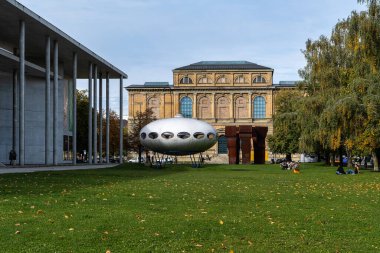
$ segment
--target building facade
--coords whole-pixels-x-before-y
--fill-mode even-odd
[[[274,111],[274,100],[276,92],[283,88],[293,88],[295,85],[273,85],[273,69],[246,61],[203,61],[182,67],[173,70],[173,85],[161,82],[148,82],[143,85],[131,85],[126,88],[129,94],[129,121],[132,125],[136,113],[151,107],[157,119],[173,117],[180,112],[184,117],[194,118],[208,122],[217,130],[219,137],[218,144],[209,151],[215,155],[227,153],[227,140],[225,136],[225,130],[227,126],[239,126],[266,127],[269,135],[273,133],[273,123],[272,118]],[[265,145],[265,156],[267,161],[269,156],[268,145]],[[250,159],[254,159],[253,153]]]
[[[109,138],[109,120],[106,126],[97,125],[97,111],[102,111],[102,91],[105,83],[106,97],[106,113],[109,117],[109,79],[115,79],[120,80],[120,111],[122,116],[122,103],[123,79],[128,78],[126,74],[24,6],[14,0],[2,0],[0,6],[0,163],[9,164],[8,155],[12,149],[17,153],[17,164],[22,166],[26,164],[58,164],[68,162],[76,164],[76,138],[77,134],[76,119],[76,87],[77,79],[87,79],[89,93],[88,144],[87,153],[89,163],[97,163],[98,150],[102,150],[102,139],[108,148]],[[102,127],[107,128],[106,136],[100,135],[98,140],[97,132],[102,133]],[[122,127],[120,127],[120,153],[122,153]],[[109,155],[106,151],[107,163]]]

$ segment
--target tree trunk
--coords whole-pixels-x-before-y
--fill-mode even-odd
[[[335,166],[334,167],[336,166],[335,157],[335,152],[334,152],[332,153],[331,154],[330,159],[331,163],[330,161],[331,166]]]
[[[138,159],[138,163],[141,164],[141,159],[142,151],[142,147],[143,146],[139,145]]]
[[[348,157],[347,164],[347,168],[352,168],[353,166],[352,162],[352,158],[351,151],[347,150],[347,159]]]
[[[343,167],[343,149],[341,146],[339,149],[339,165]]]
[[[326,166],[330,166],[331,164],[330,156],[330,152],[329,151],[325,151],[325,164]]]
[[[289,153],[287,154],[286,155],[286,160],[288,161],[292,161],[291,154]]]
[[[376,150],[372,152],[373,166],[374,164],[374,171],[379,171],[379,154],[380,149],[376,149]]]

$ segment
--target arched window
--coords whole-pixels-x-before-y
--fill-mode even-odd
[[[244,118],[248,118],[249,116],[248,108],[247,103],[247,99],[243,97],[240,97],[235,100],[235,118],[239,119]]]
[[[208,76],[202,76],[198,79],[198,83],[201,84],[208,84],[209,82],[208,78],[206,77]]]
[[[253,118],[256,119],[262,119],[266,118],[266,105],[264,97],[260,96],[257,96],[254,100],[254,107]]]
[[[260,75],[261,76],[256,76],[258,77],[254,78],[253,83],[266,83],[266,82],[265,78]]]
[[[200,99],[198,105],[198,117],[203,119],[207,118],[211,118],[211,103],[209,98],[208,97],[204,97]]]
[[[227,144],[227,138],[224,136],[220,136],[218,139],[218,154],[226,154],[228,153]]]
[[[151,115],[157,118],[159,118],[160,115],[159,110],[160,105],[159,100],[159,99],[155,97],[153,97],[149,99],[148,103],[148,107],[152,109],[153,115]]]
[[[235,78],[235,83],[240,84],[244,84],[245,82],[244,76],[242,75],[240,75]]]
[[[192,100],[191,98],[186,96],[187,97],[183,97],[180,102],[180,111],[184,118],[192,118]]]
[[[216,118],[221,119],[226,119],[230,118],[230,102],[225,96],[221,96],[216,102],[217,102],[216,107]]]
[[[186,76],[184,77],[180,80],[180,84],[193,84],[193,83],[192,79]]]
[[[217,79],[216,83],[218,84],[222,84],[227,83],[227,78],[225,76],[221,76]]]

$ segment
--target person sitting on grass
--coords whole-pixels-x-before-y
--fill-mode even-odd
[[[355,169],[354,170],[355,174],[359,174],[360,170],[360,168],[359,163],[355,163]]]
[[[339,175],[346,174],[346,173],[343,168],[341,164],[336,171],[336,174]]]

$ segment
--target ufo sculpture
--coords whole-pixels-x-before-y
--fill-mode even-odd
[[[217,141],[217,131],[209,124],[199,120],[189,118],[185,118],[180,114],[173,118],[157,120],[150,123],[141,129],[140,134],[140,142],[145,148],[154,152],[165,155],[182,156],[189,155],[194,166],[199,167],[203,161],[201,153],[212,147]],[[198,160],[198,162],[194,155],[194,154],[200,153]],[[157,160],[159,161],[163,159],[162,158]]]

